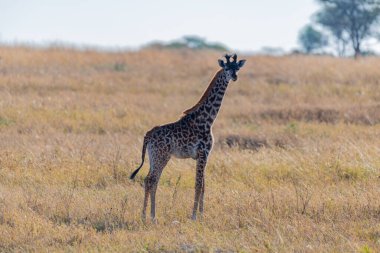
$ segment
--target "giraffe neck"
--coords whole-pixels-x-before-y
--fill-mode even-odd
[[[206,129],[210,129],[212,126],[217,116],[222,103],[223,98],[227,89],[229,81],[224,71],[221,71],[218,75],[214,85],[209,93],[206,98],[198,108],[193,112],[196,122],[202,124],[206,124]]]

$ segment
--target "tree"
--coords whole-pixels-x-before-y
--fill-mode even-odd
[[[338,44],[338,51],[345,51],[345,45],[350,41],[356,58],[361,54],[361,47],[363,40],[367,39],[374,35],[374,27],[378,23],[380,15],[380,0],[316,0],[322,5],[322,9],[316,14],[316,21],[320,24],[328,29],[335,38],[338,43],[341,43],[341,45]]]
[[[322,48],[327,45],[327,40],[323,34],[317,30],[311,25],[307,25],[300,31],[298,40],[302,47],[305,52],[309,54],[317,50]]]
[[[348,44],[350,39],[345,31],[345,25],[342,19],[337,20],[334,14],[334,10],[330,8],[326,7],[323,11],[318,12],[316,16],[316,21],[323,26],[328,28],[328,29],[335,41],[336,47],[337,52],[339,56],[344,56],[346,53],[346,48]]]

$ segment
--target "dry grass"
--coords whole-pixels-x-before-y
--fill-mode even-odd
[[[213,52],[167,51],[145,51],[126,53],[79,52],[62,49],[42,50],[2,47],[0,54],[0,251],[123,251],[146,252],[169,251],[199,252],[203,251],[232,252],[380,252],[380,246],[380,113],[380,58],[367,58],[358,60],[317,57],[249,57],[237,83],[231,84],[214,128],[216,143],[206,171],[206,212],[203,222],[193,222],[189,220],[193,200],[194,162],[189,160],[172,160],[164,171],[158,191],[158,225],[144,224],[139,220],[143,196],[142,182],[147,170],[147,165],[134,183],[128,180],[129,174],[139,163],[143,134],[153,126],[178,119],[182,111],[195,103],[216,71],[218,54]]]

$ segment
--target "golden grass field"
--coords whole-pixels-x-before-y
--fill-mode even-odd
[[[221,56],[218,52],[196,51],[143,50],[138,52],[106,53],[65,49],[34,49],[18,47],[0,47],[0,252],[48,251],[83,252],[341,252],[380,252],[380,58],[344,59],[314,56],[291,56],[283,57],[249,56],[237,82],[231,83],[214,127],[215,144],[206,171],[205,215],[203,221],[190,221],[194,192],[195,161],[171,159],[161,178],[157,194],[157,208],[158,224],[143,224],[140,219],[143,196],[143,180],[148,170],[147,162],[134,183],[127,177],[140,164],[143,135],[152,127],[176,120],[197,101],[218,68],[217,59]]]

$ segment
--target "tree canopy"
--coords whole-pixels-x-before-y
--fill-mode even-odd
[[[311,25],[307,25],[300,31],[298,40],[302,47],[305,53],[311,53],[322,48],[327,45],[327,40],[321,32],[317,30]]]
[[[316,22],[330,31],[336,42],[339,56],[345,54],[345,47],[350,42],[356,57],[361,54],[361,48],[363,41],[374,36],[379,25],[380,9],[380,0],[316,0],[321,5],[321,9],[316,13],[315,18]]]

